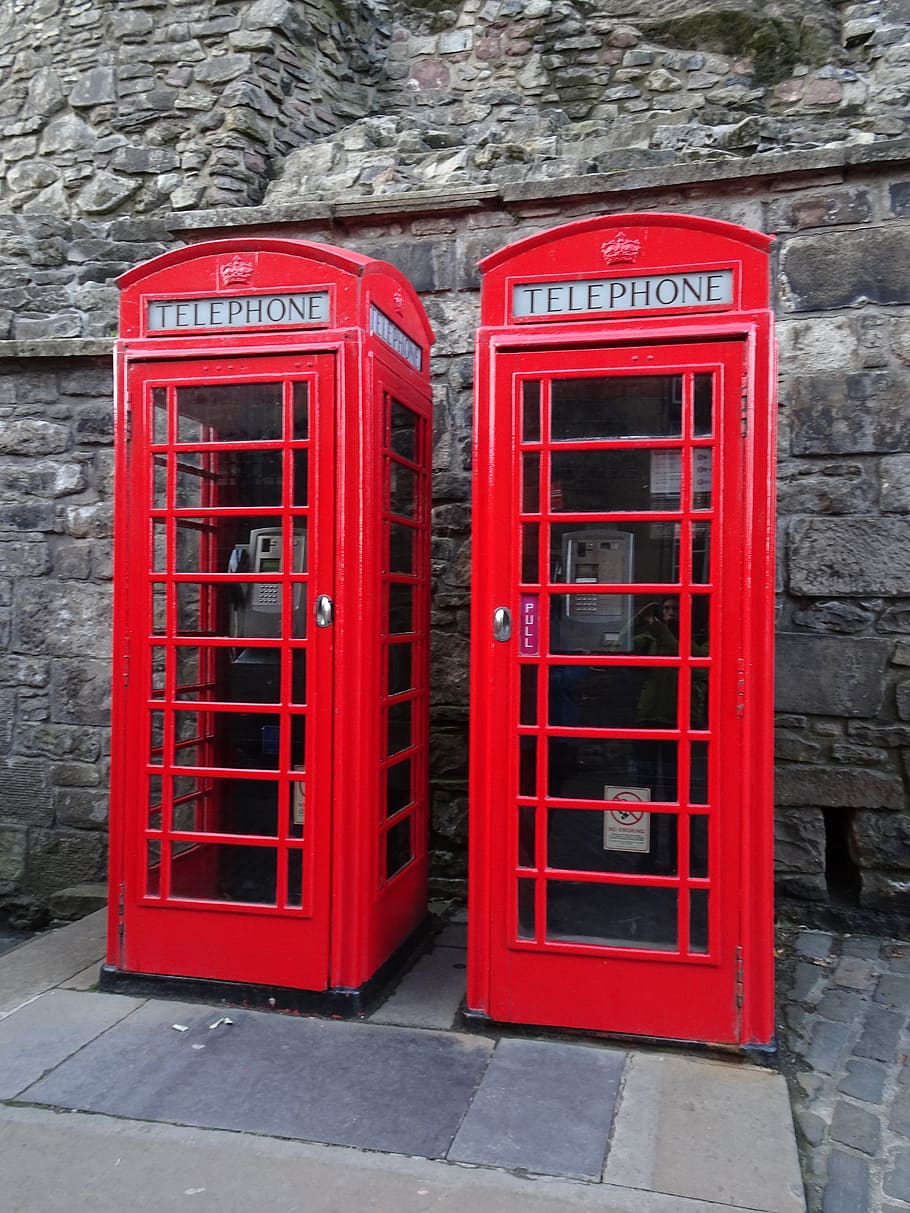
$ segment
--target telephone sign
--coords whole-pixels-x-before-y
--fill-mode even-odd
[[[646,214],[587,219],[529,237],[485,259],[477,350],[474,467],[468,1014],[484,1019],[745,1046],[768,1044],[773,1032],[771,704],[774,399],[767,236],[732,225],[685,215]],[[500,624],[511,612],[520,620],[513,633]]]
[[[290,240],[212,241],[161,256],[123,276],[118,372],[115,622],[117,672],[113,723],[110,920],[105,985],[122,988],[139,979],[259,987],[280,1003],[357,1011],[382,969],[421,923],[426,913],[427,847],[430,393],[427,371],[432,334],[415,292],[395,268],[345,250]]]

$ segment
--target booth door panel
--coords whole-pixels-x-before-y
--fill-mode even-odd
[[[333,632],[325,612],[333,584],[334,518],[334,365],[332,355],[278,359],[264,358],[136,364],[129,383],[130,442],[129,669],[126,770],[144,772],[127,809],[125,894],[122,968],[323,989],[327,981]]]
[[[734,1041],[738,1034],[737,975],[739,853],[737,672],[738,626],[743,617],[743,498],[740,417],[744,349],[738,343],[499,355],[495,371],[496,405],[513,409],[512,435],[500,424],[492,478],[503,539],[491,610],[506,603],[516,624],[508,641],[491,641],[492,697],[509,710],[491,710],[494,764],[487,787],[494,861],[491,1015],[498,1018],[670,1037]]]

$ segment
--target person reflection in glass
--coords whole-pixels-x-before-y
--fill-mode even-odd
[[[646,729],[676,729],[678,720],[678,670],[675,666],[655,668],[646,672],[637,703],[636,727]],[[633,647],[636,654],[653,657],[677,656],[679,651],[679,605],[677,597],[666,597],[660,604],[650,603],[638,615]],[[638,779],[650,789],[652,800],[675,801],[677,797],[677,741],[648,738],[636,742],[636,763]]]

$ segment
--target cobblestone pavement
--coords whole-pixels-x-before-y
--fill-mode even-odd
[[[910,1203],[910,941],[787,928],[778,933],[779,1042],[782,1067],[790,1085],[809,1213],[907,1213]]]

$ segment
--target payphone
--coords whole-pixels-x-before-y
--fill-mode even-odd
[[[482,261],[481,327],[477,339],[474,467],[468,1013],[469,1017],[762,1048],[773,1036],[771,700],[774,402],[767,236],[731,224],[685,215],[645,214],[589,218],[528,237]]]
[[[117,358],[115,652],[111,814],[111,904],[104,986],[126,989],[137,980],[241,987],[283,1005],[357,1012],[426,916],[431,395],[427,375],[431,330],[413,288],[394,267],[336,247],[277,239],[209,241],[167,253],[124,275]]]

